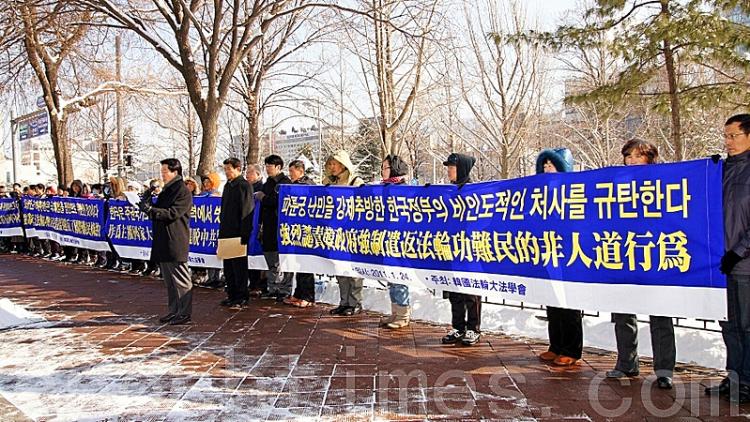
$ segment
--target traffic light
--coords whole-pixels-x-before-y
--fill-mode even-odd
[[[128,154],[124,156],[124,165],[127,167],[132,167],[132,155],[130,154]]]

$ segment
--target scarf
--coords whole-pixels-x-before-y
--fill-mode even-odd
[[[396,176],[381,180],[381,184],[400,184],[405,182],[405,176]]]

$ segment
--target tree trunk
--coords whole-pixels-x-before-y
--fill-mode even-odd
[[[199,162],[196,174],[205,175],[215,171],[216,163],[216,148],[218,129],[218,117],[221,107],[211,107],[205,112],[199,112],[198,115],[202,125],[202,143]]]
[[[188,162],[188,175],[192,176],[197,173],[194,173],[195,167],[195,154],[194,150],[195,136],[195,130],[193,117],[189,105],[187,108],[188,113],[187,118],[187,122]],[[208,175],[201,172],[201,176]]]
[[[248,111],[248,147],[245,159],[245,163],[247,166],[259,163],[260,155],[260,145],[261,141],[260,136],[260,122],[259,97],[253,94],[246,99]]]
[[[674,161],[681,161],[685,159],[685,149],[682,141],[681,132],[681,125],[679,93],[679,89],[677,81],[676,68],[671,42],[666,38],[663,43],[663,47],[662,51],[665,59],[665,66],[667,75],[671,117],[671,140],[674,147]],[[661,0],[661,13],[666,19],[670,19],[669,8],[669,0]]]
[[[66,126],[66,121],[50,115],[50,136],[56,160],[56,167],[58,179],[58,184],[69,186],[74,179],[73,168],[69,146],[67,141]]]

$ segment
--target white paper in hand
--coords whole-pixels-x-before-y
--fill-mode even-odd
[[[123,193],[126,196],[127,200],[132,206],[137,208],[139,204],[141,201],[141,199],[138,194],[134,192],[127,191]]]

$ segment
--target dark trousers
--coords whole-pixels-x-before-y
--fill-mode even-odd
[[[223,260],[223,266],[227,289],[228,298],[231,300],[246,300],[249,298],[248,283],[248,262],[246,257],[240,257],[236,258]]]
[[[169,312],[178,316],[190,316],[192,311],[192,284],[190,271],[186,262],[161,262],[160,265],[162,275],[168,294],[168,302]]]
[[[550,343],[549,350],[556,354],[578,359],[582,356],[583,339],[582,320],[582,315],[580,310],[576,310],[552,307],[547,307],[548,329]]]
[[[654,370],[657,377],[672,377],[676,361],[676,352],[673,321],[672,317],[656,316],[650,316],[650,329],[652,344]],[[618,353],[615,369],[625,372],[636,372],[639,368],[638,345],[638,334],[637,317],[633,314],[626,314],[612,313],[615,324],[615,331]]]
[[[481,297],[479,296],[465,294],[461,293],[449,292],[449,300],[451,304],[452,320],[452,328],[462,332],[469,330],[479,332],[481,323]]]
[[[249,282],[249,290],[261,290],[265,291],[267,288],[265,281],[261,278],[262,272],[261,270],[252,269],[248,270]]]
[[[315,302],[315,284],[314,275],[310,273],[296,273],[296,279],[297,285],[294,292],[293,296],[298,299],[304,300],[310,302]]]
[[[727,354],[726,368],[730,376],[737,375],[741,384],[750,385],[750,275],[727,275],[727,321],[721,321],[722,335],[725,343]]]

